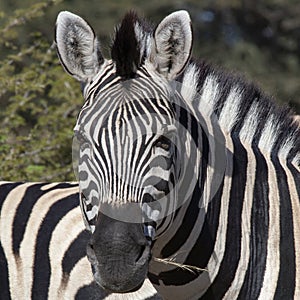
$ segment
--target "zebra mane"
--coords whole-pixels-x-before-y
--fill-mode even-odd
[[[269,96],[262,92],[258,86],[249,82],[240,76],[215,67],[203,61],[198,62],[192,59],[185,70],[177,79],[183,83],[182,94],[187,101],[196,102],[197,109],[202,113],[216,116],[223,130],[227,132],[234,138],[239,139],[260,150],[286,158],[291,158],[296,165],[300,165],[300,126],[293,118],[293,112],[287,107],[281,107]],[[144,20],[139,19],[135,11],[131,11],[126,14],[121,23],[116,29],[115,37],[111,49],[111,56],[116,65],[116,73],[124,80],[134,78],[137,70],[148,56],[151,46],[152,26]],[[200,95],[200,100],[195,99]],[[184,87],[188,83],[192,85]]]
[[[120,25],[116,28],[115,37],[111,49],[111,58],[115,61],[116,65],[116,73],[124,79],[129,79],[135,76],[136,71],[143,62],[144,59],[147,55],[149,39],[150,27],[144,20],[139,19],[137,15],[134,11],[129,11],[124,17]]]
[[[186,100],[196,103],[200,112],[204,111],[208,115],[216,115],[222,129],[236,139],[246,142],[253,148],[290,160],[296,165],[300,166],[300,127],[298,122],[294,118],[295,116],[292,110],[286,106],[280,106],[269,96],[262,92],[256,84],[248,82],[243,77],[223,70],[215,67],[203,61],[192,61],[180,77],[180,81],[194,83],[195,92],[188,91],[186,93],[183,85],[183,94],[189,95]]]

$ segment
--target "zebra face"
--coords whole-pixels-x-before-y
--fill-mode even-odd
[[[107,116],[99,128],[96,140],[88,141],[84,133],[76,132],[79,141],[79,178],[81,193],[81,204],[87,226],[93,233],[87,252],[94,271],[96,281],[104,288],[115,291],[128,291],[140,286],[147,274],[151,243],[160,217],[169,208],[175,183],[175,177],[174,173],[176,128],[171,122],[171,105],[165,111],[159,120],[155,114],[149,114],[146,123],[143,114],[129,117],[129,112],[138,105],[133,101],[129,101]],[[131,279],[126,281],[123,287],[120,283],[121,279],[117,274],[117,270]],[[128,119],[122,121],[113,117],[126,115]],[[149,105],[145,105],[145,113],[150,110]],[[122,263],[116,261],[116,256]],[[129,274],[124,271],[130,270]],[[139,99],[139,103],[143,100]]]
[[[116,36],[111,51],[112,60],[104,59],[93,30],[84,20],[77,16],[67,12],[60,13],[57,20],[56,40],[59,57],[66,71],[82,83],[85,102],[81,110],[74,130],[78,157],[78,176],[81,193],[80,203],[87,228],[93,233],[87,249],[88,257],[92,265],[96,282],[107,289],[116,292],[127,292],[138,288],[143,282],[147,274],[152,243],[156,236],[158,227],[166,228],[167,218],[174,210],[176,175],[176,141],[179,137],[176,124],[176,115],[173,101],[179,97],[172,83],[185,67],[190,55],[192,40],[190,20],[187,12],[181,11],[168,16],[152,31],[132,13],[127,14],[116,32]]]
[[[83,209],[87,223],[93,233],[96,225],[98,211],[102,210],[104,214],[106,208],[111,206],[118,207],[129,204],[140,207],[143,216],[138,215],[135,219],[131,214],[125,214],[121,217],[123,221],[136,223],[156,221],[153,214],[161,212],[159,207],[155,209],[155,202],[169,195],[175,184],[174,174],[177,130],[172,120],[172,107],[167,101],[163,107],[163,114],[158,118],[157,114],[152,112],[158,107],[157,100],[150,104],[142,99],[130,100],[113,109],[113,113],[106,113],[99,109],[87,111],[79,116],[75,131],[75,136],[78,143],[79,156],[78,172],[82,198]],[[94,118],[89,115],[94,115],[97,110],[97,134],[93,128]],[[87,138],[94,135],[95,139],[90,140]],[[85,131],[81,129],[83,123]],[[122,96],[120,103],[124,102]],[[150,202],[154,208],[150,208]],[[103,102],[101,107],[105,107]]]

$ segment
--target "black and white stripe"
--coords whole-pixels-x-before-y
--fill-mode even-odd
[[[131,84],[129,88],[136,93],[127,98],[122,96],[123,90],[115,91],[113,86],[110,94],[99,92],[92,97],[112,99],[103,103],[87,100],[82,110],[77,124],[86,124],[82,127],[77,125],[75,129],[75,136],[81,144],[81,149],[79,165],[79,177],[81,190],[86,199],[91,199],[84,202],[85,207],[84,212],[90,225],[94,224],[92,220],[96,220],[99,207],[99,203],[135,202],[139,199],[156,196],[163,197],[165,185],[169,184],[169,171],[172,167],[168,150],[172,137],[173,127],[172,122],[173,116],[168,99],[161,97],[165,92],[161,86],[154,82],[149,83],[148,74],[142,69],[137,72],[140,79]],[[107,131],[97,126],[104,123],[111,129]],[[151,94],[152,98],[155,91],[155,97],[150,103],[148,100]],[[165,128],[159,128],[160,123],[166,124]],[[97,83],[101,85],[103,78],[99,78]],[[158,146],[153,150],[153,142]],[[164,160],[164,167],[159,161]],[[110,69],[114,73],[116,69]],[[97,112],[91,115],[91,111]],[[149,117],[149,114],[156,117]],[[86,137],[91,137],[91,141]]]
[[[234,75],[227,74],[205,63],[189,60],[192,38],[189,15],[181,10],[168,16],[153,31],[132,13],[126,15],[116,34],[112,50],[112,60],[105,59],[87,64],[75,60],[79,56],[86,57],[87,50],[101,53],[100,48],[95,49],[92,43],[81,49],[73,49],[77,56],[65,50],[73,45],[67,37],[69,26],[79,24],[84,27],[85,21],[67,12],[60,13],[57,22],[56,41],[60,58],[67,71],[85,83],[84,94],[85,102],[77,120],[75,132],[80,144],[79,163],[79,180],[83,197],[81,203],[87,227],[93,233],[101,223],[98,213],[104,203],[111,207],[122,207],[127,203],[139,203],[147,220],[143,220],[146,234],[152,241],[152,258],[149,264],[149,278],[164,299],[298,299],[300,295],[300,128],[289,109],[279,108],[255,86]],[[189,272],[170,264],[164,264],[154,258],[173,259],[179,263],[200,268],[206,271]],[[83,33],[74,31],[72,35],[80,46]],[[172,194],[165,202],[155,201]],[[146,184],[149,178],[154,179],[155,183]],[[94,41],[96,37],[91,33],[88,38]]]
[[[0,284],[1,288],[0,299],[7,299],[105,299],[149,299],[157,299],[156,292],[148,281],[139,291],[130,295],[112,294],[101,289],[94,281],[90,265],[86,256],[86,246],[90,236],[89,232],[84,229],[81,212],[78,203],[78,183],[24,183],[0,182]]]
[[[229,298],[250,299],[270,299],[277,298],[298,299],[300,290],[299,232],[300,194],[299,185],[300,181],[299,166],[299,128],[293,121],[289,111],[277,108],[258,89],[243,82],[238,78],[227,75],[203,63],[199,65],[192,62],[183,75],[182,82],[197,82],[197,97],[190,98],[197,116],[197,111],[207,110],[212,118],[217,116],[218,123],[224,135],[226,150],[226,165],[225,174],[217,192],[202,212],[198,205],[199,194],[204,193],[214,173],[207,173],[203,190],[195,188],[191,201],[180,209],[174,220],[174,231],[169,231],[169,241],[162,241],[157,256],[169,257],[176,256],[180,262],[190,265],[194,265],[208,270],[199,274],[185,275],[185,271],[161,267],[155,262],[152,267],[153,272],[152,283],[156,282],[158,291],[167,298],[175,294],[181,299],[200,297],[204,299],[225,299]],[[206,135],[209,131],[213,135],[213,126],[209,127],[211,121],[208,117]],[[191,86],[186,87],[183,83],[182,90],[187,89],[191,95]],[[203,139],[202,149],[208,146]],[[218,165],[214,172],[218,175]]]

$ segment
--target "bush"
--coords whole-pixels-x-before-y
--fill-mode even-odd
[[[58,10],[69,10],[86,18],[97,31],[103,46],[104,54],[109,55],[109,37],[113,31],[113,27],[120,19],[127,9],[135,9],[156,22],[160,21],[165,15],[177,9],[187,9],[191,14],[194,30],[194,56],[204,58],[212,62],[247,74],[247,78],[253,78],[268,92],[283,102],[290,102],[300,115],[300,34],[300,6],[297,0],[273,0],[259,1],[245,0],[241,1],[231,0],[222,1],[198,0],[175,1],[167,0],[162,2],[157,0],[152,1],[132,0],[121,1],[102,0],[91,0],[87,2],[80,0],[44,0],[40,3],[31,4],[34,0],[0,1],[0,35],[0,180],[55,181],[74,180],[71,158],[72,130],[78,113],[83,101],[78,83],[65,73],[59,63],[53,43],[54,23]],[[14,5],[15,11],[9,9]]]

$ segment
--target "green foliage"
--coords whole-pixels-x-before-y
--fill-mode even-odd
[[[194,56],[204,58],[215,64],[244,73],[250,80],[254,80],[265,90],[283,102],[290,102],[300,114],[300,6],[298,0],[267,0],[263,1],[243,0],[184,0],[155,0],[151,1],[133,0],[120,1],[116,0],[41,0],[37,4],[36,0],[5,0],[0,2],[0,180],[57,181],[74,180],[71,157],[72,131],[77,114],[83,101],[78,83],[65,73],[58,61],[53,42],[55,19],[59,10],[69,10],[86,18],[96,30],[101,42],[104,54],[109,57],[109,47],[114,25],[118,23],[125,12],[132,9],[158,23],[166,14],[178,9],[187,9],[192,16],[194,31]]]
[[[31,33],[26,44],[21,44],[19,38],[23,31],[23,25],[45,14],[41,8],[49,7],[54,1],[36,4],[27,9],[15,11],[14,16],[10,18],[3,28],[0,42],[2,51],[11,50],[1,59],[0,68],[0,101],[1,105],[0,116],[0,178],[7,180],[37,180],[41,181],[48,180],[63,180],[74,179],[73,175],[71,158],[72,128],[81,105],[82,101],[78,84],[64,72],[58,61],[55,48],[51,46],[52,42],[43,37],[40,33]],[[20,17],[25,14],[26,21]]]

